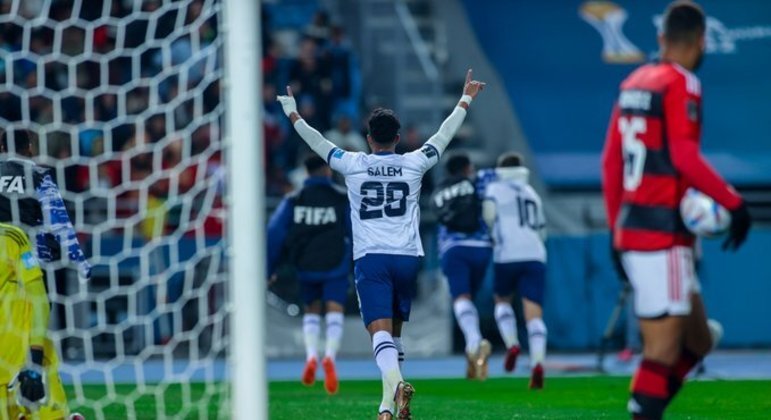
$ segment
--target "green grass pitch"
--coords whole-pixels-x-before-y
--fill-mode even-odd
[[[417,419],[471,418],[476,419],[567,419],[628,418],[625,409],[629,379],[621,377],[565,377],[559,378],[547,378],[546,389],[539,391],[527,390],[527,378],[496,378],[483,382],[471,382],[461,379],[415,380],[416,395],[413,401],[413,416]],[[296,419],[304,418],[349,419],[375,418],[381,391],[380,381],[342,381],[338,395],[327,396],[320,381],[312,388],[303,387],[299,382],[274,382],[270,384],[270,419]],[[667,419],[771,419],[771,381],[689,381],[668,411]],[[216,395],[207,395],[203,384],[192,384],[189,396],[183,396],[183,387],[171,386],[162,391],[166,413],[172,415],[184,412],[185,400],[196,402],[197,408],[205,410],[208,418],[216,418],[220,398]],[[158,402],[154,396],[144,396],[133,400],[137,419],[155,419]],[[106,418],[126,418],[125,404],[115,403],[105,407],[103,412]],[[100,386],[88,386],[85,390],[88,398],[105,398],[105,388]],[[120,395],[129,395],[133,386],[119,386],[115,392]],[[96,418],[88,407],[73,407],[91,419]],[[199,418],[199,410],[193,409],[184,417]],[[68,393],[72,396],[73,388],[67,388]]]

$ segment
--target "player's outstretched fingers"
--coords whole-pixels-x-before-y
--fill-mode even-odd
[[[471,67],[469,68],[467,72],[466,77],[465,84],[468,85],[472,80],[472,76],[473,76]]]
[[[287,85],[287,94],[289,97],[293,97],[293,94],[292,89],[290,85]]]

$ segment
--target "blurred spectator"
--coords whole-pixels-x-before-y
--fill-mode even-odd
[[[329,129],[333,103],[332,90],[332,81],[328,61],[319,59],[317,43],[312,38],[304,38],[301,42],[299,53],[297,58],[292,64],[289,76],[290,83],[295,94],[309,96],[318,112],[318,122],[313,126],[322,131]]]
[[[305,35],[314,41],[319,46],[323,46],[328,41],[330,34],[330,21],[329,14],[323,10],[319,10],[315,14],[310,24],[305,28]]]
[[[337,146],[348,151],[367,152],[369,149],[365,138],[352,127],[352,120],[351,116],[344,113],[339,113],[335,119],[335,127],[323,134],[325,137]]]
[[[279,67],[280,53],[280,48],[278,44],[274,42],[270,42],[266,47],[262,59],[262,65],[263,77],[265,81],[274,81]]]
[[[30,93],[22,98],[13,90],[0,90],[0,121],[11,124],[26,118],[45,127],[41,135],[47,155],[72,162],[66,164],[68,190],[106,194],[109,188],[121,187],[119,209],[131,208],[147,182],[140,182],[159,171],[153,164],[159,156],[147,145],[164,141],[175,132],[185,140],[183,147],[174,139],[161,152],[164,169],[188,165],[220,139],[221,114],[212,122],[200,117],[221,111],[221,86],[218,79],[206,80],[210,72],[219,70],[218,18],[204,0],[173,2],[147,0],[137,3],[120,0],[95,0],[73,14],[73,1],[56,1],[32,0],[22,2],[18,12],[27,18],[42,17],[58,26],[40,25],[28,30],[12,19],[0,23],[0,50],[17,53],[24,47],[32,53],[13,60],[0,59],[0,84],[10,75],[14,84]],[[346,149],[367,151],[366,142],[355,127],[359,117],[359,73],[350,43],[342,27],[333,24],[328,12],[319,10],[305,28],[300,21],[293,23],[299,36],[298,46],[286,48],[273,36],[269,8],[263,7],[263,94],[267,187],[268,195],[282,196],[292,188],[289,179],[305,149],[289,126],[274,98],[287,82],[294,87],[304,117]],[[77,65],[68,65],[58,54],[78,56]],[[0,2],[0,14],[10,14],[12,2]],[[161,198],[169,192],[168,187],[148,191]],[[174,31],[179,22],[189,26],[190,31]],[[293,57],[283,56],[283,50],[299,52]],[[180,180],[180,189],[193,187],[185,180]],[[116,22],[131,15],[122,28]],[[96,158],[91,162],[84,159],[73,162],[74,157]],[[104,9],[112,19],[104,19]],[[86,23],[92,32],[83,31]],[[51,142],[66,142],[66,147]]]
[[[396,153],[407,153],[417,150],[422,147],[426,139],[423,138],[418,128],[413,124],[408,124],[402,133],[400,142],[397,144]],[[429,195],[433,192],[434,184],[432,172],[427,172],[424,176],[421,188],[424,194]]]
[[[353,120],[358,120],[358,105],[357,100],[359,88],[358,77],[358,73],[355,68],[356,62],[350,42],[346,37],[344,30],[340,25],[332,26],[330,39],[325,50],[330,67],[330,75],[332,83],[332,94],[334,98],[334,108],[335,112],[348,112]]]
[[[155,114],[148,119],[146,125],[145,129],[150,142],[154,143],[160,140],[165,137],[166,133],[166,122],[164,114]]]
[[[418,149],[422,146],[425,141],[422,137],[419,130],[416,126],[412,124],[408,124],[401,136],[401,140],[397,146],[396,152],[401,154],[411,152]]]

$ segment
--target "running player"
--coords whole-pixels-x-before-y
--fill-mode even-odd
[[[507,348],[504,369],[509,372],[514,369],[517,357],[520,352],[515,315],[511,303],[515,290],[522,300],[528,335],[531,369],[530,389],[539,389],[543,387],[544,375],[543,363],[546,351],[547,330],[542,318],[546,267],[546,250],[544,244],[546,233],[546,222],[540,197],[528,183],[529,171],[523,165],[522,157],[515,153],[506,153],[499,158],[496,170],[496,179],[487,185],[483,205],[483,216],[490,229],[494,245],[494,283],[495,317],[501,335]]]
[[[325,356],[322,361],[325,374],[325,389],[330,395],[338,391],[338,381],[335,369],[335,359],[343,334],[343,313],[349,287],[349,274],[351,266],[351,243],[349,206],[345,191],[333,183],[331,170],[323,158],[312,154],[304,163],[309,176],[305,181],[303,187],[283,200],[271,218],[268,227],[268,271],[275,278],[279,263],[287,264],[296,274],[301,286],[304,304],[303,333],[306,349],[306,364],[302,377],[302,384],[309,386],[314,385],[317,366],[318,346],[321,321],[322,303],[325,308],[326,338]]]
[[[33,252],[26,233],[17,227],[0,223],[0,344],[0,419],[34,418],[49,419],[61,419],[69,415],[66,396],[58,372],[58,359],[52,342],[46,337],[49,318],[49,305],[41,269]]]
[[[708,195],[731,212],[731,224],[724,249],[736,249],[745,241],[752,220],[741,196],[716,173],[700,154],[699,145],[701,134],[701,83],[693,73],[702,61],[705,45],[705,15],[699,6],[689,1],[676,1],[667,7],[659,40],[661,61],[639,67],[621,85],[620,94],[612,112],[603,155],[603,184],[606,207],[615,247],[614,258],[620,259],[635,293],[635,310],[639,319],[643,340],[643,359],[632,381],[628,408],[634,419],[659,419],[680,388],[688,372],[711,350],[712,342],[698,280],[695,274],[693,251],[694,237],[686,230],[679,213],[679,204],[686,189],[691,186]]]
[[[467,155],[457,154],[448,158],[445,167],[448,176],[440,185],[437,192],[433,196],[432,201],[439,219],[439,246],[442,271],[447,279],[453,301],[454,314],[465,339],[465,349],[467,360],[466,378],[483,380],[487,378],[488,368],[487,362],[491,351],[491,343],[481,336],[478,312],[473,300],[485,276],[492,255],[491,242],[481,215],[481,202],[479,192],[475,186],[474,167]]]
[[[393,111],[380,108],[374,110],[369,118],[367,139],[372,154],[346,152],[338,148],[305,122],[298,113],[291,89],[287,88],[288,95],[278,97],[286,114],[299,134],[312,150],[327,160],[332,168],[345,176],[351,208],[356,286],[363,320],[372,338],[373,352],[383,380],[383,396],[379,411],[379,419],[390,419],[395,415],[400,419],[411,418],[409,403],[414,392],[413,386],[403,380],[398,360],[398,353],[403,351],[401,340],[402,323],[409,320],[412,289],[415,285],[423,250],[419,232],[420,213],[418,202],[423,174],[436,164],[462,123],[471,102],[484,87],[484,83],[472,79],[472,73],[470,69],[467,74],[462,97],[453,111],[433,136],[419,150],[401,155],[394,152],[399,136],[400,123]]]

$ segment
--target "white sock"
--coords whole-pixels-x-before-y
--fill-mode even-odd
[[[397,348],[399,365],[400,369],[401,369],[405,359],[405,349],[402,338],[400,337],[393,337],[393,340],[396,347]]]
[[[467,299],[459,299],[454,302],[453,307],[456,319],[461,330],[463,332],[466,344],[466,349],[467,354],[476,354],[478,350],[481,339],[481,335],[479,323],[479,318],[477,310],[473,303]]]
[[[499,331],[507,349],[519,345],[517,334],[517,328],[515,315],[511,304],[507,303],[497,303],[495,306],[495,318]]]
[[[326,347],[325,356],[334,360],[340,345],[343,334],[343,327],[344,315],[340,312],[330,312],[325,315],[326,329]]]
[[[303,332],[306,351],[306,361],[317,358],[319,337],[320,333],[320,327],[321,317],[317,314],[305,314],[303,317]]]
[[[534,318],[527,322],[527,326],[529,341],[531,367],[535,367],[535,365],[543,363],[546,353],[547,329],[542,319],[540,318]]]
[[[381,372],[383,384],[383,396],[380,407],[379,412],[390,411],[392,414],[394,410],[394,396],[399,383],[403,379],[399,368],[398,359],[398,352],[396,346],[390,333],[383,331],[377,331],[372,338],[373,352],[377,364]]]

